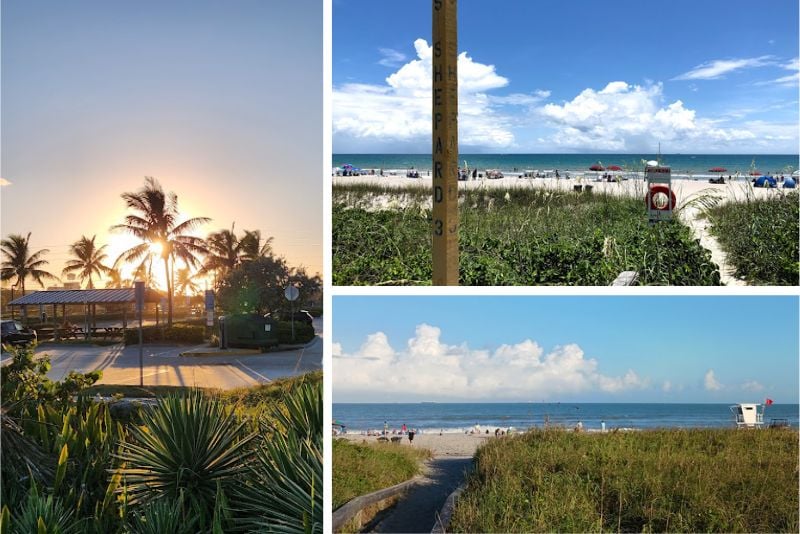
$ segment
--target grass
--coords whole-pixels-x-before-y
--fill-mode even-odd
[[[728,429],[702,430],[698,429],[586,434],[553,430],[532,432],[521,436],[490,441],[476,454],[476,470],[469,476],[467,488],[457,503],[450,530],[465,532],[619,531],[630,532],[798,532],[798,440],[796,430],[747,431]]]
[[[800,253],[798,249],[800,230],[800,205],[798,193],[794,192],[784,195],[778,195],[765,199],[748,198],[744,202],[728,203],[711,208],[707,213],[712,225],[711,230],[719,242],[735,269],[736,275],[752,284],[775,285],[797,285],[800,274]]]
[[[460,192],[460,284],[468,285],[609,285],[621,271],[638,271],[641,285],[719,285],[719,274],[708,253],[692,236],[690,229],[676,221],[649,226],[641,199],[599,194],[560,192],[521,188],[505,189],[468,190]],[[333,282],[337,285],[398,285],[431,284],[431,234],[430,192],[427,188],[388,189],[366,184],[334,185],[333,232]],[[377,198],[393,209],[373,210]]]
[[[333,480],[332,493],[334,510],[355,497],[366,494],[401,483],[421,472],[422,462],[430,457],[430,451],[422,449],[392,444],[355,444],[343,439],[334,439],[332,443]]]

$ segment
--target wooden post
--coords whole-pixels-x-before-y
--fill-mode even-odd
[[[433,0],[432,116],[433,204],[432,248],[433,254],[433,285],[459,285],[458,214],[458,99],[457,54],[457,0]]]

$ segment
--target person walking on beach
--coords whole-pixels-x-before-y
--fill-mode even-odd
[[[388,435],[388,422],[386,421],[384,421],[383,435],[385,436]]]
[[[401,434],[405,434],[407,431],[407,427],[405,423],[404,423],[401,428]]]
[[[408,432],[408,438],[411,446],[412,445],[413,447],[413,440],[416,432],[415,429],[410,429]]]

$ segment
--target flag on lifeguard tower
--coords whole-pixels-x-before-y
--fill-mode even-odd
[[[773,400],[769,398],[766,398],[765,403],[766,406],[769,406],[773,404]]]

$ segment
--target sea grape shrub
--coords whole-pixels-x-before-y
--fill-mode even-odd
[[[800,273],[800,256],[798,235],[800,231],[800,195],[796,193],[778,194],[770,198],[723,204],[709,210],[708,215],[712,224],[711,231],[717,238],[735,269],[736,275],[753,284],[776,285],[798,285]]]

